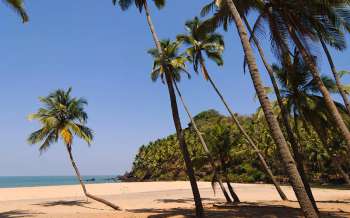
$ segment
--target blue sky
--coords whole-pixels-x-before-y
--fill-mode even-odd
[[[93,0],[59,1],[34,0],[27,2],[26,6],[31,18],[30,23],[22,25],[18,17],[6,6],[0,5],[1,24],[0,29],[0,120],[0,176],[23,175],[73,175],[63,144],[56,144],[47,152],[40,156],[36,146],[29,146],[26,141],[28,134],[39,127],[36,122],[30,122],[25,118],[39,107],[38,97],[47,95],[50,91],[60,88],[73,87],[73,94],[88,99],[89,126],[96,132],[95,140],[91,148],[76,139],[73,151],[82,173],[86,175],[107,174],[118,174],[130,169],[135,154],[141,145],[174,132],[169,102],[166,87],[160,83],[152,83],[149,76],[152,66],[152,60],[146,52],[153,44],[144,15],[140,15],[134,7],[125,13],[113,7],[110,0],[100,1]],[[236,112],[243,114],[253,113],[259,104],[253,100],[254,92],[249,75],[244,75],[242,69],[243,53],[235,29],[231,28],[231,31],[225,34],[227,49],[225,53],[225,66],[220,68],[208,63],[208,67],[217,83]],[[151,7],[156,28],[161,38],[173,38],[184,30],[183,23],[198,14],[203,2],[199,1],[177,0],[168,2],[167,7],[159,12]],[[212,108],[225,112],[217,97],[208,84],[199,76],[193,76],[191,81],[184,79],[180,86],[193,114]],[[339,69],[349,69],[349,51],[341,53],[333,52]],[[321,68],[324,73],[330,72],[326,63],[322,63]],[[188,120],[181,109],[183,124],[187,125]],[[261,67],[264,80],[266,81],[265,71]]]

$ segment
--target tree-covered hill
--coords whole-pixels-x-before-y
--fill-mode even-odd
[[[222,173],[232,182],[270,182],[268,176],[266,176],[263,168],[260,163],[256,152],[251,148],[232,121],[227,117],[220,114],[214,110],[209,110],[196,115],[195,120],[214,158]],[[141,146],[138,153],[135,158],[131,172],[129,176],[139,181],[160,180],[186,180],[186,174],[185,167],[175,134],[173,134]],[[341,147],[341,142],[337,142],[336,137],[331,137],[327,142],[327,146],[319,140],[318,135],[310,128],[299,128],[299,138],[302,144],[305,146],[303,151],[305,162],[304,167],[310,179],[318,183],[343,182],[346,180],[348,160],[341,149],[333,149]],[[240,121],[249,134],[256,142],[259,148],[262,152],[274,174],[281,182],[288,182],[287,177],[284,171],[275,145],[271,137],[265,120],[259,117],[259,113],[249,116],[239,116]],[[213,177],[212,172],[207,156],[203,150],[198,138],[190,124],[185,130],[185,137],[188,144],[197,177],[201,180],[211,181]]]

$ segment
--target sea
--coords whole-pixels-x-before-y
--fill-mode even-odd
[[[72,185],[79,184],[79,182],[76,176],[0,176],[0,188],[6,188],[27,187],[50,186],[68,185]],[[96,176],[83,176],[84,183],[89,184],[109,183],[118,182],[118,180],[115,180],[115,176],[103,176],[100,175]]]

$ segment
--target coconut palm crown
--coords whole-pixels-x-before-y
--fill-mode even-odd
[[[222,66],[223,64],[222,54],[225,48],[225,44],[222,35],[215,33],[205,33],[199,30],[202,24],[202,20],[201,22],[197,16],[193,20],[187,21],[185,25],[187,30],[188,34],[181,34],[177,36],[177,40],[180,41],[189,46],[186,51],[189,56],[189,58],[193,64],[194,70],[198,73],[198,66],[204,64],[205,60],[203,53],[211,60],[215,62],[217,65]],[[204,67],[202,67],[202,72],[205,78],[208,79],[208,73]]]
[[[77,136],[86,142],[90,145],[93,139],[93,131],[84,125],[87,123],[88,116],[84,109],[87,104],[86,100],[82,98],[75,98],[71,97],[71,87],[67,91],[59,89],[53,92],[46,97],[41,97],[40,100],[44,107],[39,108],[37,112],[29,116],[29,120],[38,120],[41,124],[41,128],[30,135],[27,141],[32,144],[42,143],[39,148],[40,152],[46,151],[50,146],[52,144],[61,139],[70,149],[72,145],[74,136]]]
[[[133,4],[139,9],[140,13],[142,12],[144,7],[147,3],[147,0],[113,0],[113,4],[116,5],[118,4],[123,11],[126,10],[128,10],[132,5]],[[163,8],[165,4],[165,0],[153,0],[154,3],[158,9],[159,9]]]
[[[151,77],[152,81],[157,81],[160,77],[163,83],[164,83],[165,74],[167,73],[171,74],[172,79],[176,81],[180,81],[181,77],[181,73],[185,73],[190,79],[190,75],[186,68],[186,63],[189,59],[183,54],[179,54],[179,50],[181,46],[181,42],[175,41],[166,40],[162,40],[161,43],[162,50],[162,54],[159,53],[157,49],[154,48],[149,50],[148,52],[154,59],[153,72],[152,70]]]

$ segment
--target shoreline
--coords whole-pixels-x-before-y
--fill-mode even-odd
[[[190,182],[187,180],[163,181],[152,181],[150,180],[140,181],[118,180],[118,176],[113,178],[112,177],[107,180],[102,182],[87,181],[87,180],[84,181],[85,185],[99,185],[110,184],[108,185],[115,184],[130,184],[137,183],[141,184],[154,183],[183,183]],[[9,189],[32,188],[36,188],[55,187],[76,186],[80,186],[78,179],[77,182],[73,184],[57,184],[37,185],[33,184],[35,185],[24,186],[20,185],[15,187],[9,186],[10,187],[3,186],[3,188],[0,184],[0,190],[5,189]],[[333,184],[312,184],[311,182],[310,186],[311,184],[312,189],[316,189],[339,190],[349,190],[350,192],[350,185],[342,184],[343,185]],[[274,185],[271,183],[258,182],[254,183],[232,183],[230,184],[239,185]],[[290,185],[288,184],[280,183],[281,188],[282,187],[289,187]],[[210,183],[207,181],[196,181],[199,183]],[[15,177],[28,177],[26,176],[12,176]],[[43,176],[29,176],[32,177],[37,177],[39,178]],[[69,176],[62,176],[63,177],[71,177]],[[88,176],[82,176],[85,177],[90,177]],[[61,177],[61,176],[57,176],[57,177]],[[75,176],[71,176],[73,177],[75,178]]]
[[[88,184],[87,187],[90,193],[104,198],[120,206],[124,210],[120,211],[115,211],[97,202],[85,198],[79,185],[48,186],[40,187],[10,188],[0,188],[0,218],[7,217],[18,217],[61,218],[85,217],[89,218],[106,217],[136,218],[153,217],[186,217],[193,213],[194,204],[191,190],[189,182],[184,181],[182,182],[147,182]],[[221,209],[213,208],[214,204],[224,202],[224,198],[218,188],[215,196],[213,193],[210,182],[198,182],[198,184],[206,211],[216,217],[252,217],[256,217],[261,214],[270,217],[299,217],[300,213],[299,207],[292,190],[289,186],[282,186],[288,197],[292,201],[286,202],[281,201],[273,186],[268,184],[232,184],[243,203],[237,205],[232,208]],[[343,217],[350,217],[350,190],[324,189],[312,188],[320,208],[323,213],[335,215],[340,215]],[[8,213],[16,212],[16,214],[9,216]],[[290,216],[282,216],[288,214]]]
[[[75,185],[79,185],[79,182],[76,176],[0,176],[0,188],[24,188],[37,187],[56,186]],[[85,184],[102,184],[116,182],[120,182],[116,176],[108,175],[86,175],[82,177]]]

